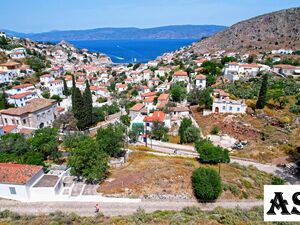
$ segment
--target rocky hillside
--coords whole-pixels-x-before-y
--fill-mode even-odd
[[[220,32],[209,38],[203,40],[192,45],[192,49],[196,52],[202,53],[210,51],[221,50],[246,52],[244,51],[258,51],[285,48],[296,50],[300,50],[300,7],[298,7],[275,12],[252,18],[238,23]]]

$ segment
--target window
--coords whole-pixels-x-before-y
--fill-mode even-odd
[[[240,108],[238,106],[237,111],[240,112]]]
[[[231,112],[233,109],[233,107],[231,105],[229,109]]]
[[[15,187],[9,187],[10,193],[10,194],[15,195],[16,194],[16,190]]]
[[[226,110],[226,106],[223,106],[222,109],[224,112]]]
[[[4,120],[6,124],[8,123],[7,119],[5,118]]]
[[[17,124],[18,126],[19,124],[19,120],[16,120]]]
[[[150,123],[146,123],[146,126],[150,126]]]
[[[26,119],[23,119],[23,124],[26,124]]]

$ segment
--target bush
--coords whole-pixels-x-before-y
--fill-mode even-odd
[[[300,106],[298,105],[293,105],[295,106],[291,106],[289,109],[290,112],[296,114],[300,114]]]
[[[203,163],[210,163],[214,164],[222,162],[223,163],[229,163],[230,161],[229,153],[228,150],[221,148],[223,147],[218,146],[214,146],[210,140],[206,139],[202,139],[198,141],[197,141],[195,145],[196,149],[200,156],[200,161]]]
[[[220,128],[217,126],[213,126],[213,128],[212,128],[210,133],[216,135],[220,132]]]
[[[281,185],[285,184],[285,181],[279,177],[275,176],[273,176],[271,182],[272,185]]]
[[[288,116],[283,116],[279,118],[279,120],[280,124],[285,125],[293,123],[292,122],[292,118]]]
[[[199,129],[192,125],[193,126],[188,127],[185,131],[184,134],[184,138],[183,142],[186,143],[192,143],[198,140],[199,140],[200,136],[200,132]]]
[[[197,199],[205,201],[214,200],[218,198],[222,191],[221,179],[219,175],[214,169],[201,167],[195,170],[194,171],[192,175],[192,183],[195,195]]]

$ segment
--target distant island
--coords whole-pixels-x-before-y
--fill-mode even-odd
[[[146,28],[144,29],[131,27],[129,28],[101,28],[82,30],[54,31],[39,33],[21,33],[14,31],[2,29],[5,33],[11,36],[23,38],[29,38],[38,41],[56,41],[65,40],[69,41],[88,40],[119,40],[142,39],[201,39],[205,37],[211,36],[220,31],[224,30],[227,27],[218,25],[177,25],[173,26],[168,26],[152,28]]]

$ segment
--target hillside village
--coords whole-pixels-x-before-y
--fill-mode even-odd
[[[222,187],[213,199],[262,199],[263,184],[290,182],[294,184],[298,182],[299,139],[300,91],[300,60],[299,49],[276,49],[256,54],[235,52],[222,50],[203,53],[198,53],[190,46],[163,55],[147,63],[115,64],[104,54],[90,52],[86,49],[78,49],[64,41],[57,44],[35,42],[8,36],[1,32],[0,39],[0,135],[0,147],[5,146],[0,152],[0,172],[0,187],[8,188],[6,192],[0,191],[0,197],[23,201],[47,200],[50,196],[54,199],[80,198],[89,199],[90,195],[96,195],[101,202],[102,197],[112,198],[143,199],[193,200],[203,198],[193,192],[191,177],[195,168],[211,167],[218,170],[218,164],[222,164]],[[229,164],[229,158],[251,160],[259,164],[268,163],[284,173],[276,174],[237,164]],[[204,147],[223,156],[217,159],[213,156],[206,155]],[[250,174],[246,180],[243,170]],[[256,176],[262,178],[265,182],[258,181]],[[263,107],[258,106],[263,98]],[[171,165],[175,171],[167,170]],[[265,81],[267,90],[262,88]]]

